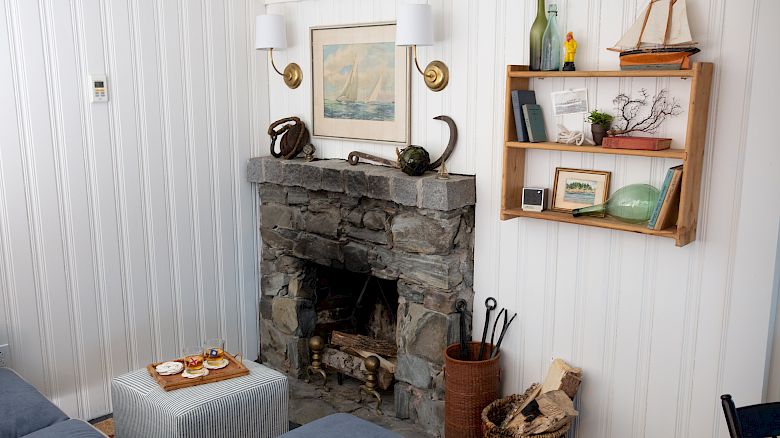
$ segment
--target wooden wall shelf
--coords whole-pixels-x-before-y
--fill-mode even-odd
[[[557,71],[549,72],[529,71],[527,66],[507,65],[504,153],[502,188],[501,219],[506,220],[520,217],[555,221],[652,235],[674,239],[677,246],[683,246],[695,240],[705,142],[713,67],[713,63],[694,63],[691,70],[663,71],[582,71],[569,72]],[[561,78],[567,77],[624,78],[647,77],[675,77],[684,79],[691,78],[687,125],[684,149],[672,149],[657,151],[649,151],[618,149],[606,149],[599,146],[584,146],[568,145],[550,142],[538,143],[518,142],[512,107],[511,90],[528,90],[530,79]],[[681,185],[680,206],[676,226],[661,230],[649,230],[645,224],[627,224],[611,218],[583,217],[574,217],[570,214],[550,211],[536,212],[521,211],[521,194],[524,183],[525,153],[528,149],[547,150],[677,159],[682,161],[683,173]]]

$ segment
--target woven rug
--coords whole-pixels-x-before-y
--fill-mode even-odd
[[[110,437],[113,437],[115,433],[114,422],[113,418],[103,419],[93,420],[91,423],[94,427]]]

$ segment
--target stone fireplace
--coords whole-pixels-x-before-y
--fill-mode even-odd
[[[347,280],[351,275],[357,285],[370,276],[382,286],[383,296],[398,300],[382,307],[375,288],[368,291],[372,296],[364,303],[379,316],[389,314],[395,319],[395,327],[374,329],[394,337],[398,350],[394,389],[395,415],[418,423],[434,434],[442,433],[444,412],[443,349],[458,340],[458,315],[454,310],[454,301],[463,297],[471,310],[473,302],[473,242],[475,187],[474,177],[453,175],[447,180],[437,179],[433,173],[420,177],[408,176],[396,169],[366,164],[352,166],[341,160],[322,160],[309,162],[299,159],[287,161],[262,156],[249,161],[247,170],[249,182],[258,183],[260,202],[260,229],[262,244],[259,265],[261,275],[260,322],[261,358],[266,364],[300,378],[309,362],[308,339],[316,332],[329,330],[328,324],[342,323],[353,316],[347,304],[331,303],[329,308],[317,307],[318,301],[325,300],[324,288],[339,288],[331,297],[335,301],[349,300]],[[370,309],[361,318],[376,318]]]

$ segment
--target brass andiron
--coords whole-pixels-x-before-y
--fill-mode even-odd
[[[380,362],[378,358],[374,356],[370,356],[364,359],[364,364],[367,371],[367,376],[365,384],[361,385],[359,389],[359,396],[358,403],[362,403],[364,393],[377,399],[376,406],[376,413],[380,415],[383,413],[380,408],[381,402],[381,397],[376,388],[376,383],[378,371],[380,366]]]
[[[323,338],[319,336],[314,336],[309,339],[309,347],[311,351],[311,364],[306,369],[306,377],[305,382],[310,383],[312,374],[319,375],[323,377],[323,389],[327,391],[330,389],[327,386],[327,375],[324,369],[321,368],[321,354],[325,347],[325,344]]]

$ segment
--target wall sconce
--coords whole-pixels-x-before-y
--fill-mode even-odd
[[[417,58],[417,46],[430,46],[434,43],[432,12],[431,6],[427,4],[404,4],[399,6],[397,15],[396,36],[396,46],[412,46],[415,66],[423,77],[428,88],[436,92],[443,90],[448,85],[449,75],[448,67],[443,62],[436,60],[429,63],[423,72],[420,67]]]
[[[289,88],[294,89],[298,87],[302,80],[302,71],[299,65],[295,63],[289,63],[281,73],[275,65],[273,58],[273,49],[287,49],[287,43],[284,17],[280,15],[265,14],[256,16],[256,49],[261,50],[268,50],[270,62],[275,71],[284,78],[284,82]]]

